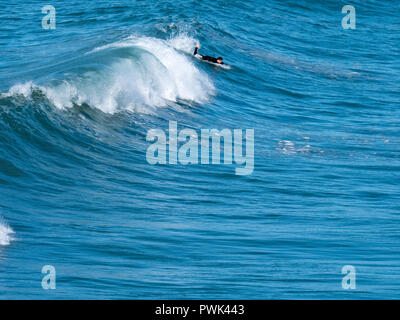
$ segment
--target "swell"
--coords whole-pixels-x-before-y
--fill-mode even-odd
[[[40,76],[35,77],[35,81],[22,82],[13,86],[7,91],[0,94],[0,150],[6,150],[0,153],[0,184],[6,188],[10,185],[30,189],[32,182],[45,181],[49,185],[55,182],[69,185],[77,183],[64,174],[74,168],[88,172],[101,163],[106,163],[122,150],[118,143],[126,145],[135,145],[136,136],[143,136],[143,115],[156,113],[161,120],[168,109],[162,107],[168,106],[180,111],[186,106],[206,102],[214,93],[214,85],[205,72],[197,68],[189,54],[195,40],[185,35],[164,40],[147,37],[131,37],[90,51],[86,55],[45,68]],[[130,117],[123,116],[127,112],[132,113]]]

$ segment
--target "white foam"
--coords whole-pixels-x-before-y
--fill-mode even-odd
[[[12,240],[13,240],[12,235],[14,232],[10,227],[0,222],[0,246],[4,246],[9,245]]]
[[[178,50],[184,51],[185,52],[189,54],[192,54],[196,45],[199,42],[194,39],[194,38],[189,37],[185,34],[181,34],[177,36],[168,40],[167,42],[173,47]]]
[[[291,155],[296,153],[296,151],[295,146],[293,142],[289,140],[280,140],[278,144],[278,150],[284,154]]]
[[[206,102],[215,90],[214,85],[207,75],[196,67],[191,59],[179,50],[193,46],[195,40],[188,37],[180,37],[176,39],[164,40],[146,37],[137,38],[131,37],[122,41],[97,48],[92,53],[111,48],[121,48],[125,47],[139,49],[140,53],[134,58],[114,56],[110,52],[110,62],[103,67],[51,85],[39,86],[29,82],[13,86],[5,95],[10,96],[19,94],[29,98],[34,90],[40,90],[57,108],[71,108],[74,103],[79,104],[86,103],[107,113],[113,113],[123,110],[128,110],[151,114],[155,108],[165,106],[170,102],[177,102],[177,100],[185,100],[200,103]]]
[[[15,85],[7,92],[1,93],[1,97],[10,97],[16,95],[23,95],[24,97],[28,97],[30,96],[32,92],[32,87],[35,85],[31,81],[24,83]]]

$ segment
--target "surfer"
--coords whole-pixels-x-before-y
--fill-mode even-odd
[[[199,45],[197,42],[193,55],[195,56],[197,55],[200,59],[206,61],[214,63],[223,65],[224,64],[222,60],[224,59],[221,57],[216,58],[209,56],[205,56],[198,54]]]

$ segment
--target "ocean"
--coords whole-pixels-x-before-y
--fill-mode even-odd
[[[400,62],[400,4],[395,1],[326,1],[288,0],[282,1],[164,0],[64,1],[9,0],[0,8],[0,299],[400,299],[400,149],[399,106]],[[203,129],[220,132],[220,161],[181,150],[175,156],[163,151],[172,147],[171,134],[184,135],[197,146]],[[246,165],[228,152],[222,130],[229,135],[241,131],[243,139],[231,142],[249,156],[245,175],[236,171]],[[200,55],[222,56],[228,69],[202,62],[191,55],[198,42]],[[151,163],[148,154],[157,143],[151,132],[168,139],[153,157],[165,155],[164,161]],[[181,160],[189,154],[198,160],[186,163]],[[341,11],[345,5],[352,5],[355,11]],[[245,139],[245,132],[254,132],[254,139]],[[51,280],[45,270],[54,270]],[[54,280],[54,288],[45,284]],[[180,148],[184,139],[176,141]]]

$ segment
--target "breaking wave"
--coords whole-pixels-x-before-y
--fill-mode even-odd
[[[213,83],[205,73],[196,67],[188,53],[189,48],[193,47],[195,40],[185,35],[168,40],[164,40],[147,37],[131,37],[119,42],[97,48],[77,59],[66,63],[65,70],[54,75],[53,79],[44,83],[25,82],[14,85],[8,92],[2,94],[2,97],[22,96],[28,99],[32,98],[33,93],[43,94],[56,108],[67,108],[84,104],[97,108],[106,113],[113,113],[123,110],[151,113],[156,108],[178,102],[197,103],[205,103],[215,91]]]

